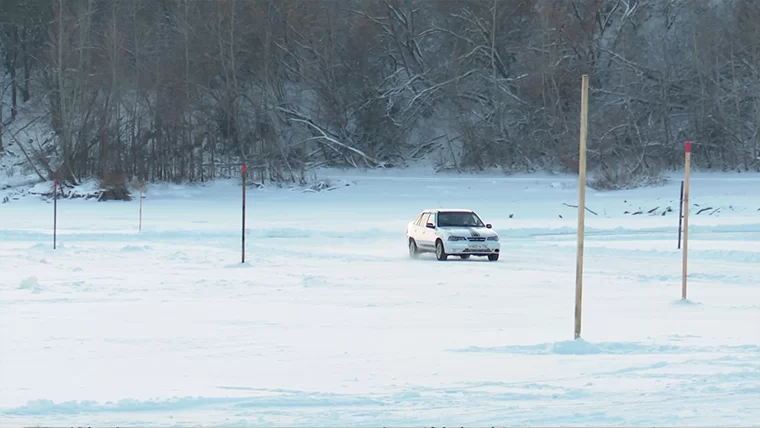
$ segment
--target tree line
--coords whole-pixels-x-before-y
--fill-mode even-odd
[[[1,0],[0,5],[0,46],[4,66],[1,152],[9,143],[19,145],[41,175],[74,181],[89,177],[121,176],[143,180],[200,181],[236,173],[244,162],[256,181],[301,181],[316,166],[387,167],[432,159],[440,169],[464,171],[500,168],[506,171],[577,170],[581,74],[590,74],[588,165],[609,188],[656,179],[662,171],[683,165],[683,140],[694,140],[694,163],[698,168],[752,170],[760,169],[760,3],[750,0],[318,0]],[[48,126],[54,132],[31,142],[15,139],[12,130],[33,124]],[[26,106],[35,106],[37,115],[18,114]]]

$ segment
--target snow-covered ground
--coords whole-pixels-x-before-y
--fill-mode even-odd
[[[576,208],[576,178],[560,176],[436,176],[394,170],[370,173],[322,173],[340,186],[333,191],[313,192],[274,188],[248,191],[247,264],[240,264],[240,187],[234,180],[205,187],[150,186],[144,200],[143,230],[138,232],[138,202],[58,201],[58,249],[52,250],[52,202],[29,196],[0,205],[0,426],[15,425],[372,425],[758,425],[760,414],[760,175],[695,174],[692,182],[689,299],[681,302],[681,253],[677,248],[679,177],[664,187],[614,192],[588,192],[587,230],[582,340],[573,341]],[[437,206],[473,208],[501,234],[503,253],[498,263],[479,259],[437,262],[431,254],[410,261],[404,237],[405,225],[423,209]]]

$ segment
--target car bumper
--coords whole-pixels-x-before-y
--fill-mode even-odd
[[[445,252],[450,255],[481,255],[498,254],[500,251],[500,243],[497,241],[473,242],[451,241],[444,244]]]

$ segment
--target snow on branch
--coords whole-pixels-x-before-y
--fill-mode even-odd
[[[381,166],[383,163],[361,151],[361,150],[341,142],[335,137],[321,127],[317,125],[310,119],[293,110],[277,107],[279,111],[295,116],[288,120],[304,124],[321,134],[321,135],[315,138],[318,140],[322,140],[348,150],[360,156],[366,161],[370,162],[376,166]]]

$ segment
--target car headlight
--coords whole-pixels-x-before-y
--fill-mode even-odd
[[[490,241],[499,241],[499,237],[497,236],[491,236],[493,237],[488,237],[487,240]]]
[[[465,237],[455,236],[450,236],[448,239],[448,241],[464,241],[468,238]]]

